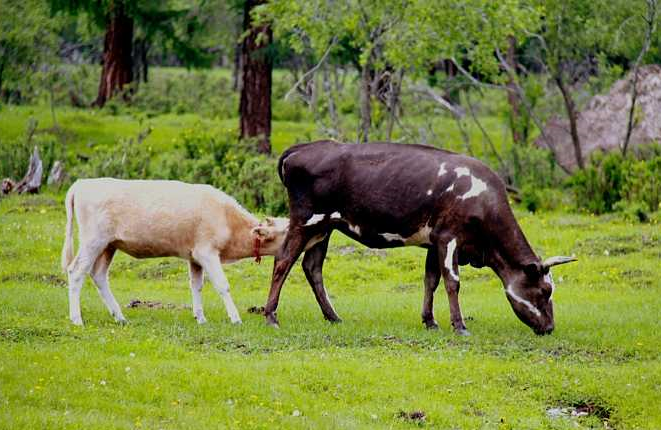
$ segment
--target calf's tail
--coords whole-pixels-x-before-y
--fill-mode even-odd
[[[65,201],[66,212],[67,218],[65,235],[65,239],[62,251],[61,258],[62,269],[66,272],[68,267],[72,261],[74,257],[73,227],[74,209],[74,189],[73,185],[69,190],[66,196]]]

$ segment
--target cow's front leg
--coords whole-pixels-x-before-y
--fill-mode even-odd
[[[289,273],[293,265],[301,254],[308,239],[301,228],[290,227],[284,242],[274,259],[274,266],[271,286],[267,302],[264,311],[267,324],[278,328],[278,322],[276,314],[276,310],[278,305],[280,292],[285,280]]]
[[[462,316],[458,298],[460,285],[458,266],[457,245],[457,241],[455,237],[450,240],[439,244],[439,261],[442,267],[442,273],[449,302],[450,314],[451,323],[456,333],[463,336],[467,336],[471,334],[466,327]]]
[[[422,311],[422,320],[427,329],[438,329],[438,325],[435,320],[434,316],[433,307],[434,294],[438,286],[441,276],[441,272],[439,263],[438,250],[434,248],[430,248],[427,254],[426,261],[424,282],[425,286],[425,290]]]
[[[303,270],[318,303],[326,320],[333,322],[341,322],[341,320],[335,311],[324,287],[322,274],[323,264],[327,251],[330,235],[328,233],[322,240],[314,245],[305,252],[302,264]]]

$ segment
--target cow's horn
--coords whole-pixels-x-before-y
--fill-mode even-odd
[[[543,262],[543,267],[548,269],[549,268],[557,265],[564,264],[578,260],[574,257],[560,256],[555,256],[547,259]]]

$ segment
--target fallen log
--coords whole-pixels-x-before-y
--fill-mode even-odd
[[[27,193],[34,194],[39,192],[41,186],[43,171],[43,164],[39,154],[38,146],[35,146],[32,156],[31,155],[27,173],[23,178],[23,179],[16,184],[15,191],[19,194],[23,194]]]

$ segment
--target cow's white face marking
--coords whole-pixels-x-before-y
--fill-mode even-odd
[[[335,211],[337,212],[333,212],[330,216],[331,219],[341,219],[341,215],[340,212],[339,212]]]
[[[446,190],[446,192],[448,192],[453,191],[454,187],[454,183],[450,185]]]
[[[447,171],[445,167],[446,163],[444,162],[442,163],[441,163],[439,168],[438,175],[439,177],[447,173]]]
[[[457,174],[457,178],[461,178],[463,176],[468,176],[471,174],[469,169],[465,167],[458,167],[454,169],[456,174]]]
[[[543,278],[545,282],[551,285],[552,290],[551,295],[549,298],[549,300],[551,300],[553,296],[555,290],[555,286],[551,272],[548,272]]]
[[[430,196],[432,195],[432,190],[430,189],[428,190],[427,191],[427,195]]]
[[[524,299],[516,294],[512,285],[508,285],[506,289],[506,294],[515,301],[527,307],[532,313],[538,317],[541,317],[541,312],[529,301]]]
[[[475,176],[471,175],[471,188],[463,195],[461,197],[462,200],[465,200],[469,198],[478,196],[482,193],[487,190],[487,184],[483,181]]]
[[[348,226],[349,230],[350,230],[356,234],[356,235],[360,236],[361,232],[361,230],[359,226],[355,225],[349,223]]]
[[[454,255],[456,248],[456,238],[450,241],[447,245],[447,250],[445,259],[444,263],[447,270],[452,279],[459,282],[459,277],[454,271],[453,263],[454,259]]]
[[[325,215],[323,214],[313,214],[308,220],[305,224],[305,226],[310,226],[318,223],[324,219]]]

